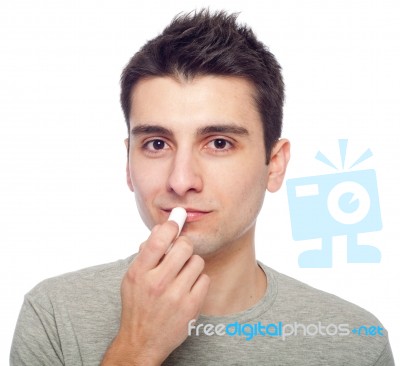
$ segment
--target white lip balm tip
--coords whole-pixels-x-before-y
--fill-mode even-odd
[[[171,212],[169,216],[168,221],[173,221],[177,223],[179,228],[177,236],[179,236],[183,227],[184,224],[187,217],[187,213],[185,209],[181,207],[175,207]]]

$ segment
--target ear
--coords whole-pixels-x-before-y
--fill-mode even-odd
[[[284,179],[287,166],[290,159],[290,142],[286,139],[279,139],[275,144],[271,152],[270,161],[268,167],[267,190],[272,193],[278,191],[282,184]]]
[[[129,159],[129,140],[127,137],[124,141],[127,151],[127,155],[126,172],[126,176],[127,184],[129,188],[133,193],[134,191],[134,189],[130,174]]]

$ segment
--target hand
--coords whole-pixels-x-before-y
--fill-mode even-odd
[[[188,322],[198,317],[203,303],[208,290],[210,281],[208,276],[202,273],[204,266],[204,261],[199,255],[193,255],[193,246],[185,236],[178,237],[171,248],[170,247],[178,232],[178,225],[171,220],[165,223],[154,227],[147,241],[142,244],[139,253],[124,276],[121,287],[122,311],[120,329],[117,336],[107,352],[102,365],[112,364],[131,365],[141,364],[152,365],[159,365],[167,358],[169,354],[185,340],[188,335]]]

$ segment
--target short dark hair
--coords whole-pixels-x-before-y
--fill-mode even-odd
[[[130,59],[121,76],[121,104],[129,131],[129,118],[131,106],[131,96],[133,88],[139,80],[147,77],[168,76],[184,77],[188,79],[203,75],[214,75],[242,77],[251,82],[255,90],[255,101],[262,119],[267,165],[269,161],[272,147],[281,136],[284,95],[284,84],[281,73],[281,68],[274,56],[262,42],[258,41],[252,30],[248,26],[238,24],[236,20],[239,14],[227,14],[224,10],[213,13],[206,9],[202,10],[176,16],[160,35],[149,41]]]

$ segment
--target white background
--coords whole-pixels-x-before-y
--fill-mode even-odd
[[[7,364],[12,334],[24,294],[42,279],[69,271],[130,256],[148,235],[137,213],[134,200],[125,183],[125,125],[119,103],[119,76],[124,65],[145,41],[157,35],[177,12],[208,6],[206,2],[187,0],[170,3],[166,1],[2,1],[0,7],[0,317],[0,364]],[[313,158],[319,149],[336,163],[340,162],[337,138],[349,138],[348,161],[353,161],[369,147],[375,155],[356,169],[376,169],[384,230],[360,236],[363,243],[376,245],[382,252],[381,264],[347,264],[345,238],[334,238],[334,266],[329,269],[300,269],[296,259],[303,250],[318,246],[318,242],[294,242],[291,235],[286,188],[273,195],[268,194],[259,222],[257,234],[258,258],[273,268],[358,304],[374,313],[389,330],[393,352],[400,363],[400,291],[398,282],[400,277],[398,228],[400,135],[399,131],[400,59],[400,13],[396,1],[287,1],[212,1],[211,8],[242,12],[239,19],[249,24],[277,57],[282,66],[287,88],[284,135],[292,141],[292,158],[287,178],[325,174],[335,172]]]

